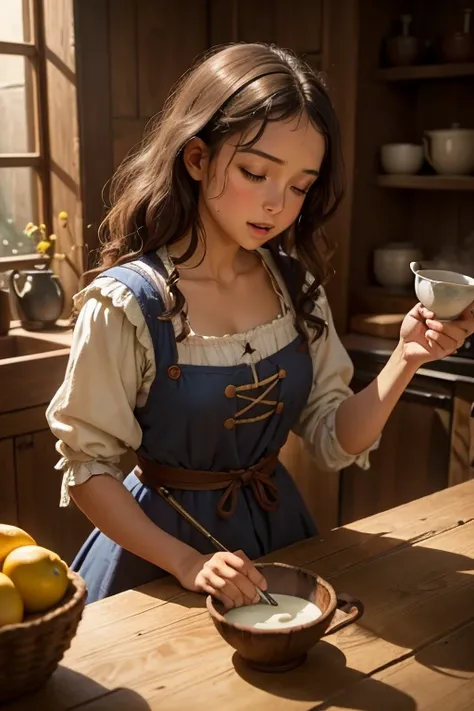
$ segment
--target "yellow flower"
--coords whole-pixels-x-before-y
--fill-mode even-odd
[[[39,227],[41,231],[45,231],[46,230],[46,226],[45,224],[41,224]]]
[[[68,213],[65,211],[61,211],[58,216],[59,219],[63,221],[67,221],[68,219]]]
[[[42,240],[37,244],[36,249],[39,253],[44,254],[42,255],[46,254],[51,247],[52,246],[50,242],[45,240]]]

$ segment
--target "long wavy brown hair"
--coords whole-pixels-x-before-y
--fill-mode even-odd
[[[194,254],[200,238],[205,242],[205,236],[198,212],[199,185],[190,177],[182,157],[183,149],[189,140],[198,135],[207,145],[213,159],[224,142],[234,135],[240,136],[237,148],[256,144],[270,121],[286,121],[306,114],[325,139],[326,149],[319,176],[306,196],[298,220],[289,228],[267,244],[277,259],[281,251],[295,258],[296,287],[294,301],[297,325],[303,332],[311,324],[315,339],[321,335],[326,324],[312,313],[319,289],[333,273],[328,263],[334,251],[322,228],[336,210],[343,194],[343,170],[338,123],[323,78],[290,51],[262,43],[236,43],[212,50],[201,58],[192,69],[183,76],[168,98],[160,115],[138,149],[120,165],[111,182],[110,189],[111,206],[99,230],[101,244],[100,263],[88,276],[100,274],[103,270],[135,259],[143,254],[173,243],[190,233],[189,249],[175,263],[175,271],[168,280],[173,304],[163,316],[168,319],[177,314],[183,315],[185,300],[179,289],[176,267]],[[313,278],[308,284],[306,273]],[[252,130],[252,141],[246,140]]]

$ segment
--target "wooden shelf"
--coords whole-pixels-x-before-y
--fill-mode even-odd
[[[469,191],[474,191],[474,176],[415,175],[380,175],[376,178],[378,187],[405,189],[434,190]]]
[[[474,62],[470,62],[472,63],[425,65],[394,67],[383,69],[379,69],[377,74],[380,79],[387,81],[411,81],[429,79],[444,79],[460,77],[474,77]]]

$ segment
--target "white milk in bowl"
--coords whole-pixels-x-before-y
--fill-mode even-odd
[[[232,624],[236,624],[264,630],[277,630],[297,627],[317,620],[323,613],[317,605],[305,599],[288,595],[271,593],[272,597],[277,601],[278,607],[260,603],[252,605],[247,605],[229,610],[224,616],[226,620]]]

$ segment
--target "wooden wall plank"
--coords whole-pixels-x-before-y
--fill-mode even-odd
[[[286,0],[275,0],[275,41],[278,45],[289,48],[298,53],[309,52],[319,52],[322,44],[322,0],[301,0],[291,3]]]
[[[336,327],[339,333],[344,333],[347,328],[347,309],[350,255],[352,231],[353,187],[355,171],[356,109],[359,29],[358,24],[358,3],[354,0],[326,0],[323,5],[322,69],[326,74],[332,101],[339,120],[343,155],[345,164],[346,191],[344,200],[335,216],[327,225],[326,231],[333,243],[339,245],[332,263],[337,275],[328,284],[327,292]]]
[[[207,3],[203,0],[175,0],[171,2],[164,0],[141,0],[138,7],[139,115],[143,118],[151,117],[161,109],[170,89],[192,63],[208,46],[207,29]]]
[[[137,24],[137,4],[135,0],[115,0],[109,4],[109,33],[110,55],[111,91],[112,113],[114,118],[138,118],[138,87],[137,83],[138,69]]]
[[[257,13],[254,0],[239,0],[238,6],[239,16],[238,22],[239,40],[249,42],[276,42],[276,13],[275,0],[259,0],[258,11]]]
[[[210,44],[214,45],[234,41],[261,42],[270,42],[289,48],[298,53],[319,53],[322,41],[322,0],[300,0],[292,4],[284,0],[260,0],[257,13],[254,0],[234,0],[224,3],[220,0],[211,0],[209,7]]]
[[[132,149],[139,144],[143,137],[147,121],[146,119],[137,119],[113,118],[113,149],[114,167],[116,168]]]
[[[208,41],[210,46],[225,44],[225,43],[238,41],[239,35],[239,0],[227,0],[227,2],[222,2],[222,0],[209,0],[208,8],[209,16],[209,34]]]
[[[82,168],[82,186],[84,236],[86,268],[92,266],[96,259],[96,250],[99,244],[97,230],[105,212],[104,205],[107,201],[106,186],[113,173],[113,157],[112,134],[109,32],[109,0],[74,0],[74,17],[77,39],[76,48],[78,93],[80,97],[79,111],[80,144]]]

